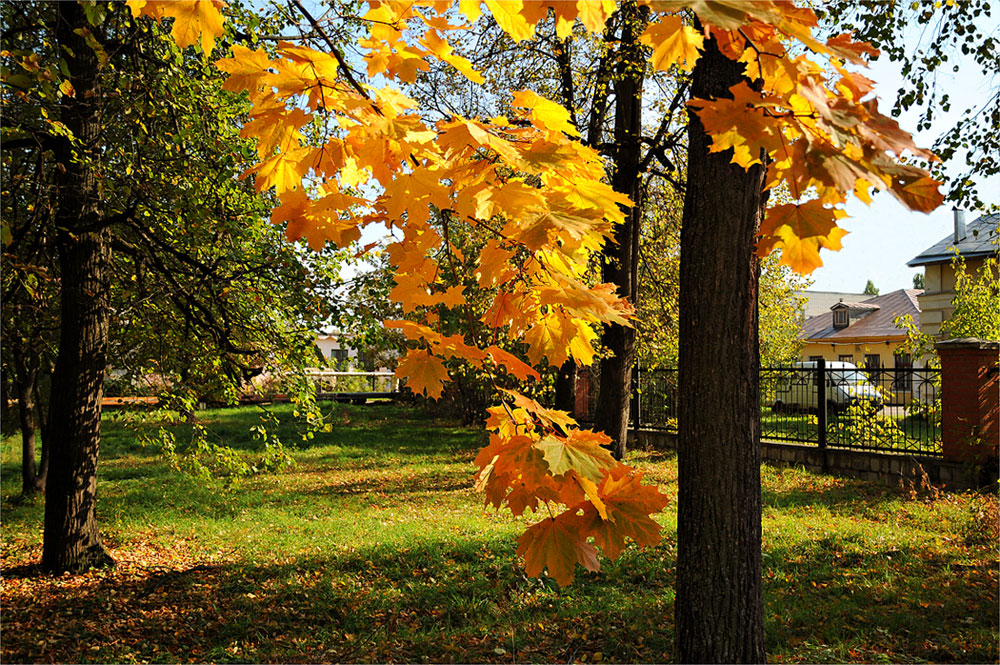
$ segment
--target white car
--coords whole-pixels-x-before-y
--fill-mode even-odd
[[[824,393],[828,412],[835,413],[844,409],[853,404],[864,401],[873,409],[880,409],[882,405],[882,396],[868,380],[864,373],[853,364],[841,361],[826,361]],[[819,391],[816,384],[817,378],[817,361],[805,361],[796,363],[791,371],[778,379],[773,396],[773,407],[774,412],[805,410],[814,412],[817,408]]]

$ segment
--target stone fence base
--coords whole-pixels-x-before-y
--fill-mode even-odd
[[[977,466],[950,461],[935,457],[828,448],[824,451],[818,447],[783,442],[761,441],[763,462],[791,466],[800,466],[812,471],[881,482],[893,485],[920,486],[928,482],[955,491],[980,488],[998,482],[998,462],[995,458],[985,465]],[[659,430],[640,430],[636,442],[636,432],[630,429],[629,440],[631,446],[659,449],[676,449],[676,434]]]

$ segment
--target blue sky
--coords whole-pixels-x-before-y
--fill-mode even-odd
[[[841,252],[821,251],[824,264],[810,276],[815,280],[811,290],[861,292],[870,278],[883,294],[901,288],[912,288],[912,276],[921,271],[906,267],[906,262],[953,231],[953,214],[951,204],[946,204],[930,214],[912,213],[888,195],[875,196],[871,207],[852,199],[846,207],[851,219],[841,220],[840,225],[851,233],[843,239]],[[980,104],[988,98],[990,85],[997,86],[997,81],[990,81],[973,62],[960,61],[960,72],[939,75],[939,85],[949,86],[957,103],[949,114],[939,114],[940,123],[935,126],[935,130],[916,133],[917,145],[931,147],[938,134],[951,127],[960,117],[965,104]],[[886,114],[891,109],[901,81],[898,65],[880,57],[865,74],[878,83],[879,109]],[[979,183],[981,199],[987,204],[1000,205],[1000,177]],[[908,113],[897,119],[905,130],[914,132],[917,113]],[[967,222],[977,218],[980,213],[967,211]]]

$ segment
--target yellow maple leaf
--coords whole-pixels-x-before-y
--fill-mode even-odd
[[[559,476],[573,471],[581,478],[585,478],[595,482],[601,481],[607,471],[618,467],[621,463],[614,459],[607,447],[611,442],[611,438],[602,433],[589,430],[575,430],[570,431],[569,436],[548,435],[534,445],[542,452],[552,475]]]
[[[226,4],[218,0],[152,0],[139,8],[141,13],[159,18],[166,17],[174,17],[171,35],[178,46],[182,48],[200,42],[205,53],[210,54],[213,49],[216,38],[221,37],[224,31],[223,24],[225,19],[220,10]],[[136,11],[133,6],[132,11]]]
[[[423,394],[433,399],[439,398],[443,392],[443,383],[448,380],[448,371],[441,359],[431,355],[424,349],[409,349],[405,357],[399,361],[395,374],[398,378],[406,378],[408,386],[417,394]]]
[[[232,57],[219,59],[215,63],[216,67],[230,75],[223,84],[223,88],[230,91],[255,90],[261,87],[270,75],[271,62],[266,52],[262,50],[252,50],[241,45],[235,43],[232,48]]]
[[[534,33],[534,25],[530,24],[522,14],[523,6],[522,0],[485,0],[486,5],[500,28],[504,30],[516,43],[531,38]]]
[[[570,121],[570,114],[562,105],[547,99],[530,90],[520,90],[513,95],[513,106],[528,108],[532,117],[537,124],[551,131],[564,132],[571,136],[578,136],[579,133]]]
[[[666,15],[648,26],[640,38],[643,44],[653,47],[652,62],[655,68],[664,71],[675,65],[686,71],[691,71],[699,56],[699,50],[703,47],[704,37],[690,26],[684,25],[681,17],[676,15]]]

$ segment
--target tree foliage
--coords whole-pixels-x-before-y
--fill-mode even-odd
[[[578,141],[567,109],[530,91],[514,91],[510,116],[479,120],[455,116],[428,125],[393,82],[413,80],[430,57],[445,61],[474,81],[479,76],[468,61],[454,54],[447,36],[481,17],[481,2],[462,2],[457,13],[442,4],[416,7],[408,3],[376,3],[358,17],[368,28],[368,37],[358,42],[368,81],[353,71],[332,39],[325,52],[281,41],[275,53],[238,46],[217,65],[229,74],[226,89],[247,92],[253,105],[244,133],[257,139],[259,163],[248,170],[260,191],[273,189],[281,202],[271,216],[293,238],[305,237],[314,248],[357,240],[361,227],[384,223],[398,238],[389,248],[397,272],[394,299],[420,318],[396,324],[412,344],[399,370],[415,391],[438,396],[449,373],[443,362],[452,358],[526,380],[538,371],[492,342],[501,335],[524,342],[529,361],[557,363],[569,355],[584,365],[591,361],[591,325],[629,322],[633,309],[607,285],[588,285],[584,279],[590,258],[624,218],[620,206],[630,203],[602,182],[603,168],[596,153]],[[797,202],[771,207],[761,229],[760,254],[782,248],[781,261],[807,273],[820,264],[819,248],[838,248],[843,232],[836,223],[848,192],[868,201],[871,188],[888,191],[910,209],[929,210],[941,202],[936,183],[924,172],[899,160],[909,154],[933,159],[866,97],[872,83],[848,67],[862,65],[873,49],[842,34],[823,41],[813,36],[815,14],[785,3],[654,3],[643,39],[657,47],[656,67],[692,67],[707,34],[727,58],[741,61],[755,87],[742,83],[731,86],[732,99],[698,99],[691,102],[718,152],[732,150],[733,162],[744,168],[769,160],[767,186],[786,183]],[[534,573],[546,566],[561,584],[572,580],[574,561],[596,569],[590,537],[611,556],[623,538],[652,542],[645,520],[662,506],[662,495],[639,484],[638,473],[610,458],[603,446],[608,438],[578,429],[566,413],[545,408],[527,396],[510,390],[503,405],[490,409],[490,445],[480,454],[478,483],[491,504],[550,513],[525,533],[520,547]],[[477,283],[499,286],[484,317],[490,336],[443,334],[434,329],[444,310],[467,307],[467,287],[445,287],[438,277],[462,258],[450,239],[453,229],[473,227],[493,236],[478,253]],[[514,40],[528,39],[551,8],[543,3],[487,3],[484,7]],[[616,7],[611,3],[554,3],[557,31],[579,20],[588,31],[599,33]],[[216,31],[215,22],[186,14],[174,16],[174,31],[187,36],[196,21],[200,31]],[[133,11],[161,19],[171,5],[131,1]],[[695,12],[702,26],[699,31],[677,18],[677,10]],[[427,223],[435,209],[444,213],[441,233]],[[299,6],[315,32],[321,27]],[[427,254],[440,247],[440,262]],[[798,55],[803,48],[818,60]]]

